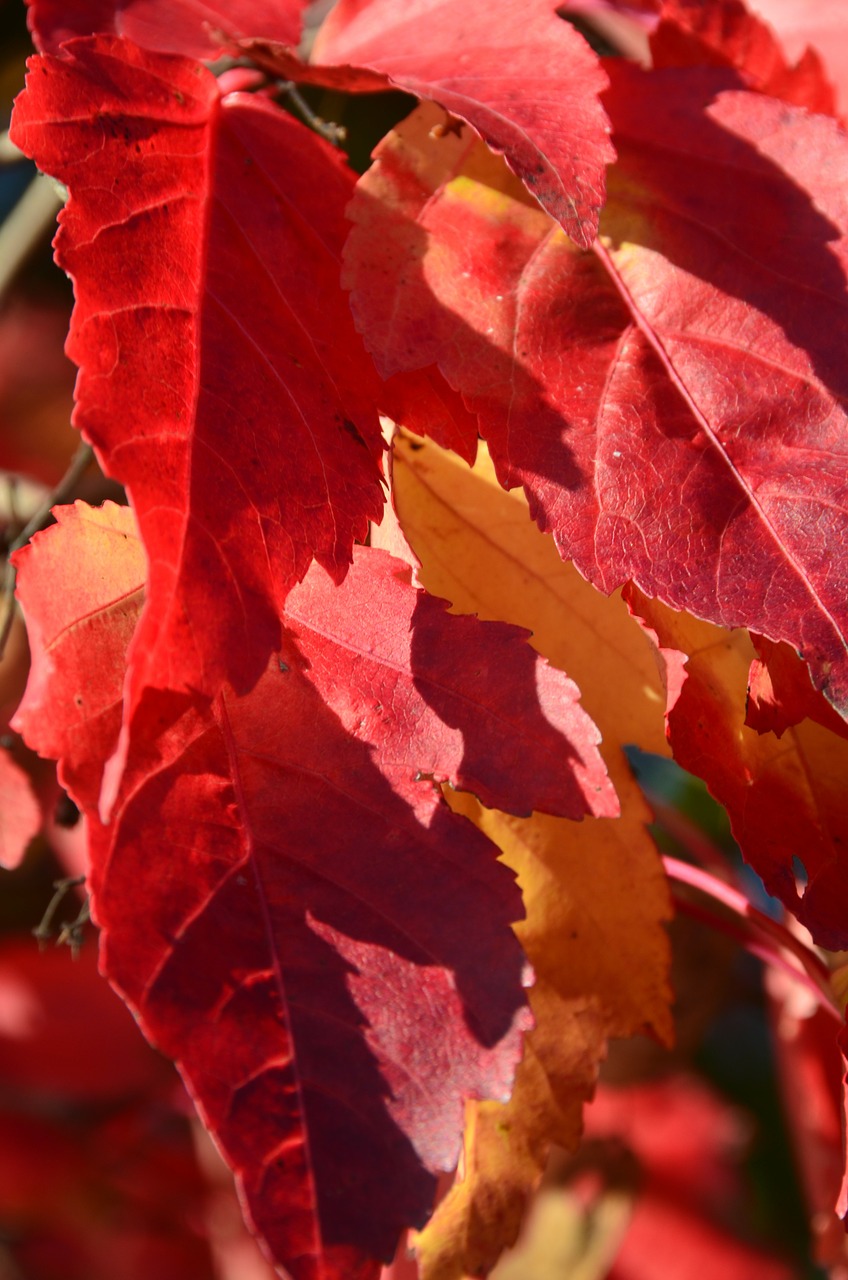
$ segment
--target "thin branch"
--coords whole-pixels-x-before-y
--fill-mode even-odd
[[[74,920],[64,925],[57,938],[57,946],[66,945],[70,947],[74,958],[77,958],[84,942],[85,934],[85,926],[91,922],[91,914],[90,899],[87,894]]]
[[[25,545],[35,533],[47,526],[51,516],[52,508],[69,500],[73,495],[81,478],[94,456],[90,445],[83,443],[78,448],[65,474],[53,490],[47,496],[9,548],[0,591],[0,661],[4,655],[14,615],[14,593],[16,581],[16,570],[10,556]]]
[[[347,138],[347,132],[344,126],[325,121],[315,113],[303,97],[295,83],[291,81],[278,81],[278,89],[283,93],[305,122],[318,134],[333,145],[338,147]]]
[[[83,885],[85,881],[85,876],[68,877],[53,882],[54,893],[39,924],[33,931],[33,935],[42,944],[46,943],[53,935],[53,921],[57,911],[71,889]],[[83,905],[83,910],[87,904],[87,900]],[[67,925],[63,932],[67,930]]]
[[[52,180],[38,173],[30,183],[15,206],[0,226],[0,300],[30,254],[50,228],[62,206],[62,200]]]

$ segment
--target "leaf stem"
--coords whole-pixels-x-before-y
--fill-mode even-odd
[[[0,227],[0,300],[30,254],[55,220],[56,216],[62,205],[62,200],[52,180],[37,173]]]
[[[16,569],[11,559],[12,554],[24,546],[34,534],[47,526],[53,507],[67,501],[73,494],[81,477],[94,457],[91,445],[83,442],[79,446],[62,478],[37,509],[24,528],[10,545],[0,588],[0,661],[4,655],[14,615],[14,593],[16,581]]]
[[[666,855],[662,862],[671,881],[693,888],[715,903],[719,903],[733,913],[731,919],[691,900],[684,894],[672,890],[676,905],[687,914],[705,922],[738,941],[750,952],[766,963],[785,971],[815,994],[818,1003],[842,1025],[843,1017],[831,987],[829,970],[814,952],[784,926],[753,906],[743,894],[704,870]]]

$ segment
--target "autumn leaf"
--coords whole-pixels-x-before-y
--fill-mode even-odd
[[[748,87],[814,111],[830,114],[835,113],[835,95],[817,51],[807,48],[794,67],[790,65],[774,32],[739,0],[664,0],[657,27],[649,37],[653,67],[722,66],[738,69]]]
[[[19,555],[20,592],[35,647],[33,681],[17,719],[32,746],[64,757],[59,771],[91,823],[91,887],[107,976],[132,1004],[149,1039],[177,1061],[204,1118],[240,1179],[252,1221],[277,1261],[297,1277],[372,1275],[375,1259],[391,1257],[401,1228],[427,1218],[437,1172],[455,1165],[467,1098],[507,1098],[528,1019],[522,991],[522,956],[509,926],[522,912],[516,887],[486,838],[445,806],[434,780],[474,787],[498,803],[526,811],[542,791],[556,812],[616,812],[617,802],[595,748],[598,732],[576,702],[575,686],[531,651],[517,628],[447,615],[442,604],[410,585],[406,567],[380,551],[363,549],[340,588],[317,567],[288,596],[283,648],[246,698],[226,690],[207,708],[192,705],[143,738],[151,754],[131,753],[110,828],[97,823],[99,773],[120,728],[120,652],[141,609],[143,558],[130,511],[109,505],[95,513],[78,504]],[[74,589],[67,597],[51,591],[58,559]]]
[[[848,482],[844,436],[845,226],[848,143],[834,122],[743,91],[721,93],[726,73],[708,70],[646,74],[624,64],[608,67],[614,87],[605,98],[616,128],[619,162],[610,172],[610,199],[594,251],[580,253],[525,195],[501,165],[467,137],[430,138],[433,111],[420,110],[384,140],[350,207],[354,226],[345,254],[356,322],[383,374],[435,364],[477,415],[503,486],[524,485],[535,520],[553,534],[561,553],[604,592],[632,578],[649,594],[724,626],[742,625],[801,650],[836,709],[848,709],[845,584],[841,562],[830,553],[848,533],[842,495]],[[377,264],[369,247],[384,246]]]
[[[56,244],[57,259],[75,280],[76,304],[67,351],[80,366],[74,422],[95,446],[107,472],[125,484],[133,500],[150,565],[147,605],[133,652],[129,720],[145,687],[195,690],[212,697],[224,679],[242,691],[255,683],[280,639],[279,610],[286,593],[316,559],[338,579],[350,560],[352,543],[380,513],[382,440],[375,407],[377,380],[353,330],[346,297],[338,285],[338,260],[345,232],[343,212],[353,181],[339,154],[266,99],[239,94],[220,97],[213,77],[197,63],[145,52],[115,37],[77,41],[66,57],[34,59],[26,92],[16,102],[14,133],[18,144],[71,189]]]
[[[516,1236],[527,1196],[537,1186],[552,1142],[573,1148],[580,1135],[582,1104],[591,1092],[608,1035],[625,1036],[650,1025],[662,1038],[670,1035],[667,980],[668,949],[662,926],[669,910],[660,859],[646,829],[650,816],[620,746],[636,740],[652,751],[666,752],[662,718],[664,695],[650,648],[636,633],[620,599],[604,599],[558,558],[554,545],[533,526],[522,496],[501,491],[484,451],[473,471],[432,444],[400,437],[395,440],[394,495],[402,527],[422,563],[420,577],[429,589],[483,618],[510,619],[533,629],[533,644],[556,665],[576,672],[583,699],[603,733],[602,752],[622,803],[622,816],[615,822],[588,819],[579,825],[538,814],[525,821],[479,807],[467,796],[452,799],[498,844],[521,885],[528,917],[516,928],[538,978],[529,996],[537,1025],[528,1037],[511,1102],[473,1104],[468,1111],[462,1175],[416,1243],[424,1280],[482,1274]]]
[[[759,733],[745,723],[747,681],[755,650],[745,631],[728,632],[673,611],[630,587],[625,594],[634,612],[653,631],[664,648],[687,656],[685,683],[668,710],[669,737],[676,762],[703,779],[728,812],[732,830],[744,856],[761,877],[768,891],[781,900],[821,945],[836,951],[848,946],[848,819],[844,802],[848,740],[809,718],[785,730],[780,738],[771,732]]]
[[[127,38],[146,49],[210,60],[243,37],[262,37],[295,47],[300,39],[302,16],[307,0],[145,0],[28,0],[29,23],[35,45],[40,52],[57,53],[62,43],[75,37],[109,33]]]
[[[345,64],[385,74],[396,88],[436,102],[454,117],[471,125],[493,151],[501,154],[538,200],[578,244],[587,247],[593,242],[605,196],[604,168],[614,158],[606,117],[597,97],[606,84],[596,56],[574,28],[560,19],[545,0],[499,0],[496,19],[487,0],[408,0],[400,7],[392,0],[340,0],[318,33],[312,59],[319,64]],[[434,127],[456,128],[443,118]]]

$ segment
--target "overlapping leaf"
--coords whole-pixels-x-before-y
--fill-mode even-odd
[[[659,24],[649,40],[654,67],[723,66],[736,68],[750,87],[815,111],[834,114],[835,95],[818,54],[809,47],[794,66],[790,65],[773,31],[739,0],[664,0],[659,18]]]
[[[780,737],[785,730],[809,718],[839,736],[848,738],[848,726],[812,683],[808,667],[788,645],[775,643],[755,635],[751,636],[758,655],[751,665],[748,678],[746,724],[761,733],[769,731]]]
[[[210,706],[167,715],[151,756],[131,755],[110,829],[100,827],[94,811],[103,761],[120,726],[121,648],[141,607],[142,559],[129,511],[111,506],[94,513],[79,504],[21,555],[21,593],[36,648],[34,678],[18,718],[32,745],[63,758],[62,774],[92,822],[92,887],[108,976],[133,1004],[150,1039],[177,1060],[206,1120],[239,1176],[252,1220],[277,1260],[298,1278],[371,1275],[375,1258],[390,1258],[401,1227],[425,1221],[437,1173],[456,1162],[465,1099],[508,1096],[528,1017],[522,994],[522,957],[509,925],[522,913],[516,887],[486,838],[446,808],[432,778],[469,786],[521,812],[540,787],[558,812],[615,812],[616,801],[595,749],[597,731],[575,704],[575,686],[531,651],[519,630],[446,614],[443,605],[410,585],[405,567],[380,551],[362,551],[341,588],[316,567],[288,597],[283,648],[246,698],[225,690]],[[52,590],[58,559],[74,589],[67,597]]]
[[[800,58],[810,46],[824,58],[828,77],[835,84],[837,92],[837,106],[843,116],[848,108],[848,47],[845,40],[845,12],[840,0],[818,0],[814,6],[803,0],[753,0],[753,6],[776,30],[789,57]]]
[[[746,685],[755,650],[744,631],[727,632],[669,609],[628,587],[628,599],[637,616],[646,621],[664,648],[687,655],[686,679],[676,700],[670,699],[668,718],[669,734],[676,761],[702,778],[729,813],[734,835],[746,859],[761,876],[769,892],[782,900],[821,945],[836,950],[848,947],[848,815],[845,804],[845,778],[848,767],[848,740],[809,718],[786,729],[780,738],[770,732],[761,733],[745,724]]]
[[[56,53],[63,42],[78,36],[109,33],[126,37],[144,48],[210,60],[240,37],[260,37],[296,46],[300,38],[303,11],[309,0],[144,0],[28,0],[30,28],[37,48],[42,52]]]
[[[557,17],[554,6],[542,0],[499,0],[496,17],[486,0],[407,0],[400,6],[393,0],[341,0],[319,32],[312,57],[320,64],[346,64],[386,74],[394,85],[421,98],[434,100],[456,117],[471,124],[493,150],[504,155],[513,171],[577,243],[588,247],[594,238],[605,193],[604,167],[615,157],[608,136],[608,121],[597,97],[606,84],[596,56],[572,27]]]
[[[346,254],[356,321],[383,372],[435,363],[477,414],[503,485],[525,485],[535,519],[553,533],[562,553],[605,592],[631,577],[649,593],[727,627],[742,624],[803,651],[818,684],[843,713],[848,707],[846,572],[831,550],[848,536],[845,362],[848,143],[834,122],[743,91],[721,93],[723,73],[708,70],[646,74],[621,64],[607,98],[621,159],[611,172],[603,239],[590,254],[577,251],[469,135],[429,138],[432,117],[420,112],[381,144],[376,165],[361,181],[351,212],[356,224]],[[379,265],[369,246],[384,246]]]
[[[659,857],[645,828],[650,816],[620,747],[635,740],[654,752],[664,752],[663,692],[649,647],[635,629],[620,599],[606,599],[585,583],[532,524],[522,495],[503,492],[483,451],[473,471],[433,445],[399,438],[395,446],[393,491],[402,526],[422,563],[420,577],[430,589],[484,618],[507,618],[533,628],[533,644],[556,664],[576,672],[584,698],[603,734],[602,750],[622,803],[622,816],[614,822],[590,819],[578,825],[537,813],[526,821],[481,808],[464,796],[459,802],[501,848],[506,861],[518,873],[528,917],[516,928],[538,978],[529,995],[537,1025],[528,1037],[510,1103],[482,1103],[469,1108],[462,1175],[416,1244],[425,1280],[481,1274],[515,1238],[528,1194],[537,1186],[552,1142],[573,1148],[580,1133],[582,1105],[592,1089],[608,1036],[625,1036],[650,1025],[660,1036],[668,1036],[667,945],[661,924],[669,909]]]
[[[339,155],[269,101],[238,94],[220,98],[214,78],[197,63],[145,52],[115,37],[76,41],[72,55],[34,60],[27,90],[16,102],[14,137],[42,166],[67,183],[71,193],[57,240],[57,259],[74,279],[77,299],[67,351],[80,366],[75,422],[96,447],[108,472],[126,484],[134,502],[150,564],[147,606],[137,639],[131,714],[142,688],[191,688],[214,696],[223,679],[244,690],[258,678],[279,638],[279,606],[315,558],[339,578],[350,559],[352,542],[383,507],[379,467],[382,445],[375,407],[376,378],[356,336],[338,279],[338,258],[344,234],[343,210],[353,182]]]

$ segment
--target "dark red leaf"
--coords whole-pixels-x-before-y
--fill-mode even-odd
[[[351,735],[371,743],[374,761],[381,771],[403,792],[411,770],[474,793],[484,804],[527,816],[535,809],[567,817],[618,816],[617,800],[596,747],[601,737],[579,704],[577,687],[528,646],[529,633],[511,625],[446,614],[444,603],[409,586],[406,570],[389,555],[360,549],[345,583],[337,589],[327,576],[314,571],[291,593],[284,614],[288,634],[308,660],[309,681]]]
[[[814,51],[808,49],[794,67],[789,64],[773,31],[739,0],[664,0],[658,26],[649,39],[654,67],[721,66],[736,68],[750,87],[811,110],[831,114],[835,112],[835,95],[820,59]]]
[[[34,59],[26,92],[16,101],[15,138],[42,166],[69,184],[71,194],[56,242],[57,259],[74,279],[77,301],[67,350],[80,367],[75,422],[95,445],[108,472],[127,485],[136,508],[149,561],[148,605],[138,633],[129,716],[143,687],[190,688],[213,695],[224,678],[242,690],[257,680],[279,639],[279,607],[315,557],[338,579],[350,558],[352,542],[383,509],[379,464],[383,446],[375,408],[377,379],[352,327],[347,299],[337,280],[351,178],[339,154],[267,100],[237,93],[220,99],[214,78],[198,64],[142,51],[117,38],[76,41],[62,59]]]
[[[152,1041],[177,1061],[203,1116],[241,1181],[250,1216],[277,1261],[297,1277],[346,1277],[373,1272],[364,1258],[390,1259],[404,1225],[422,1225],[431,1206],[437,1171],[452,1168],[458,1155],[465,1097],[507,1097],[528,1019],[521,992],[521,956],[508,924],[521,912],[517,894],[487,841],[446,809],[436,791],[405,768],[385,777],[365,745],[346,736],[305,675],[310,660],[291,646],[246,699],[218,698],[209,717],[187,716],[159,743],[164,762],[126,797],[117,814],[111,852],[96,862],[92,884],[97,919],[104,931],[103,967],[134,1006]]]
[[[321,64],[347,64],[385,74],[394,85],[423,99],[434,100],[454,116],[469,123],[495,152],[501,154],[538,200],[578,244],[588,246],[594,240],[605,195],[604,168],[614,159],[606,117],[597,96],[606,85],[596,56],[575,29],[557,17],[553,5],[540,0],[499,0],[495,17],[487,0],[388,0],[341,0],[318,33],[312,59]]]
[[[605,592],[632,578],[649,594],[724,626],[744,625],[801,650],[829,699],[844,713],[848,707],[848,581],[841,558],[832,553],[848,537],[845,361],[848,141],[835,123],[746,91],[719,93],[729,73],[707,70],[646,74],[621,63],[608,96],[621,158],[610,174],[610,200],[595,253],[579,253],[468,138],[428,138],[432,117],[421,112],[380,145],[375,166],[362,178],[351,211],[355,226],[345,253],[356,321],[384,374],[435,363],[477,416],[504,486],[524,485],[538,524],[552,531],[562,554]]]
[[[577,706],[575,686],[529,648],[520,629],[447,614],[443,605],[410,584],[408,567],[377,550],[362,549],[339,588],[317,567],[289,594],[282,647],[251,694],[238,698],[228,688],[208,707],[167,714],[139,739],[153,747],[147,758],[131,752],[110,828],[101,828],[94,810],[108,733],[118,736],[121,685],[119,651],[139,607],[143,568],[129,510],[111,506],[94,513],[79,503],[19,556],[20,594],[32,627],[35,675],[18,720],[38,748],[67,754],[62,776],[89,813],[94,910],[103,931],[103,969],[135,1008],[148,1037],[177,1061],[206,1121],[240,1179],[251,1219],[278,1262],[299,1278],[371,1276],[375,1259],[390,1259],[403,1226],[423,1224],[431,1205],[436,1173],[452,1168],[458,1155],[465,1098],[506,1098],[528,1023],[521,952],[509,926],[522,912],[517,888],[487,839],[444,804],[434,778],[473,787],[498,806],[525,809],[541,797],[559,812],[615,812],[615,799],[596,751],[597,732]],[[52,587],[63,556],[63,578],[78,585],[67,599]],[[160,709],[148,697],[140,714]]]
[[[297,47],[301,35],[302,15],[309,0],[28,0],[29,23],[35,45],[42,52],[56,53],[63,42],[78,36],[109,33],[127,38],[147,49],[205,59],[212,58],[242,37],[261,37]]]

